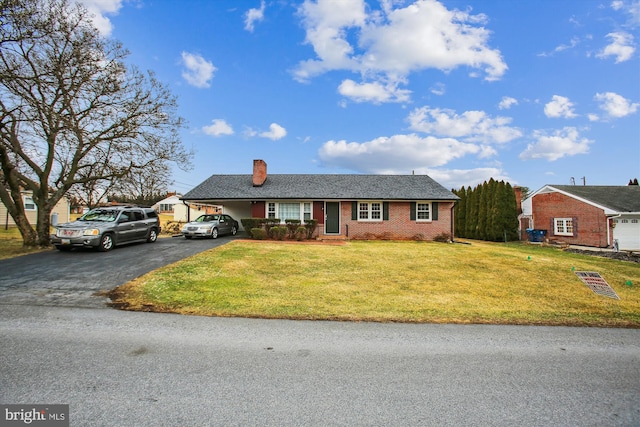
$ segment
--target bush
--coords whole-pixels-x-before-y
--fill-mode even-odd
[[[262,228],[266,220],[265,218],[245,218],[240,220],[245,230],[251,230],[254,228]]]
[[[301,222],[300,220],[288,219],[284,221],[286,222],[285,223],[289,233],[289,238],[295,238],[296,231],[299,226],[300,226]]]
[[[307,230],[304,226],[300,226],[296,229],[295,234],[295,236],[296,240],[300,241],[306,239],[307,237]]]
[[[265,240],[267,237],[267,231],[262,228],[251,228],[251,235],[253,239],[260,240]]]
[[[280,219],[274,218],[264,218],[263,221],[264,228],[268,231],[268,234],[270,238],[274,238],[274,237],[271,233],[271,229],[280,225]]]
[[[446,243],[450,243],[452,242],[451,235],[448,233],[444,232],[440,234],[436,236],[435,236],[433,240],[436,242]]]
[[[271,237],[277,240],[284,240],[287,234],[287,227],[277,226],[275,226],[270,228],[270,232],[269,233]]]
[[[307,234],[307,238],[310,239],[312,238],[316,230],[318,224],[318,220],[310,219],[312,220],[307,220],[304,227],[305,227]]]

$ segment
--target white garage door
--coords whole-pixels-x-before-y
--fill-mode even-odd
[[[614,219],[616,225],[613,232],[614,238],[618,240],[618,245],[620,250],[640,250],[640,215],[634,216],[629,215]]]

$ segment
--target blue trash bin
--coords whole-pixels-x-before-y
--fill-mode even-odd
[[[543,242],[547,232],[546,230],[534,229],[533,229],[531,234],[532,238],[531,242]]]

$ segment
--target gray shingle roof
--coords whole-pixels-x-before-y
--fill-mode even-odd
[[[640,186],[588,186],[566,185],[552,185],[552,187],[562,191],[611,209],[618,212],[640,212]]]
[[[252,175],[213,175],[183,196],[182,200],[253,200],[276,199],[309,199],[324,200],[328,199],[351,200],[458,200],[457,196],[426,175],[322,175],[300,174],[269,174],[263,186],[255,188],[252,184]]]

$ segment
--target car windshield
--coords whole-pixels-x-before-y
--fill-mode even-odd
[[[82,221],[94,221],[107,222],[111,222],[115,221],[119,211],[115,210],[103,209],[96,209],[90,211],[84,215],[79,219]]]
[[[219,220],[219,215],[202,215],[196,219],[195,222],[208,222],[215,221]]]

